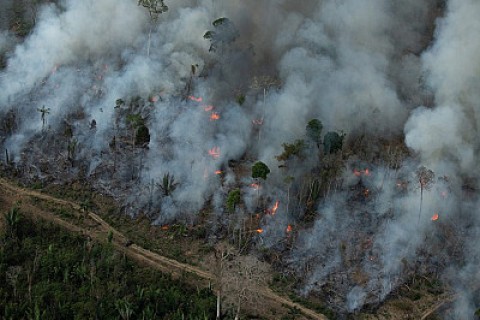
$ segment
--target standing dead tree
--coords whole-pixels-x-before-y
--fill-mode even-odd
[[[42,131],[44,131],[46,123],[46,115],[50,113],[50,108],[46,108],[45,106],[42,106],[42,108],[37,108],[37,111],[41,113],[42,127]]]
[[[216,307],[216,320],[220,320],[222,312],[222,304],[224,291],[223,289],[225,280],[224,275],[226,269],[226,265],[228,261],[232,254],[228,247],[222,244],[218,244],[215,249],[215,273],[216,277],[215,278],[215,283],[216,291],[215,293],[217,298]]]
[[[222,306],[226,306],[233,309],[234,316],[235,320],[239,320],[243,308],[247,305],[254,305],[259,299],[259,287],[266,285],[268,272],[266,266],[255,257],[250,255],[242,255],[232,247],[225,244],[218,244],[215,249],[215,267],[216,281],[215,281],[217,300],[217,310],[216,319],[220,320],[222,316]]]
[[[234,307],[235,320],[239,320],[241,315],[242,309],[247,305],[253,305],[254,308],[260,297],[258,290],[259,285],[264,284],[266,276],[266,271],[256,257],[249,255],[241,255],[237,254],[229,263],[229,268],[230,272],[226,275],[226,283],[225,288],[227,293],[226,297],[227,302],[230,302]]]
[[[150,53],[151,37],[153,23],[157,20],[159,15],[163,13],[168,11],[168,6],[166,6],[163,0],[138,0],[138,5],[147,8],[149,12],[150,18],[150,26],[148,39],[147,54],[148,57]]]
[[[256,121],[259,125],[263,124],[266,112],[266,95],[269,88],[274,87],[278,87],[281,85],[281,81],[276,77],[270,76],[263,76],[257,77],[255,76],[252,80],[252,82],[250,86],[250,88],[256,90],[263,89],[263,110],[261,119]],[[261,136],[261,129],[259,128],[258,136],[258,140],[260,140]]]
[[[420,191],[420,203],[418,220],[420,220],[421,213],[422,209],[423,199],[423,194],[425,190],[429,190],[432,186],[434,181],[435,176],[433,171],[429,169],[424,166],[422,166],[416,171],[416,175],[419,183]]]

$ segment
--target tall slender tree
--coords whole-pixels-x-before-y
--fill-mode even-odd
[[[420,189],[420,203],[418,220],[420,220],[420,218],[422,210],[423,198],[423,194],[425,190],[429,190],[432,187],[434,180],[435,175],[433,171],[429,169],[424,166],[421,166],[416,172],[416,174],[418,181]]]
[[[168,6],[166,5],[165,4],[163,0],[138,0],[138,5],[147,8],[149,12],[150,18],[150,25],[148,38],[147,51],[147,56],[151,55],[150,54],[151,38],[151,36],[153,25],[158,19],[159,15],[163,13],[168,11]]]

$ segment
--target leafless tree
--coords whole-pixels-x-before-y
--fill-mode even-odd
[[[242,311],[242,307],[248,304],[253,305],[258,301],[259,295],[258,288],[266,283],[267,268],[255,257],[251,255],[242,255],[232,247],[224,244],[218,244],[215,252],[216,262],[216,274],[217,313],[216,320],[221,319],[221,309],[223,304],[234,308],[235,320],[239,320]]]
[[[262,125],[264,120],[266,109],[265,111],[266,98],[267,90],[272,87],[277,87],[281,85],[281,81],[277,77],[269,76],[261,76],[259,77],[254,77],[250,86],[250,88],[254,89],[255,90],[263,89],[263,112],[262,117],[259,122],[261,126],[261,123]],[[261,130],[259,127],[258,140],[260,140],[261,136]]]

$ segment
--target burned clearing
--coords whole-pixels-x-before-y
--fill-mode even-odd
[[[410,0],[395,4],[385,0],[370,0],[362,4],[352,1],[234,1],[190,0],[174,1],[94,0],[32,1],[5,1],[0,4],[0,156],[3,175],[31,188],[52,192],[79,203],[84,210],[102,209],[101,198],[108,198],[108,219],[132,222],[131,237],[151,244],[147,236],[165,238],[160,250],[181,262],[201,263],[203,255],[253,276],[249,280],[270,284],[275,291],[284,291],[307,306],[333,318],[358,319],[382,318],[385,313],[419,319],[443,301],[435,316],[451,319],[478,317],[480,277],[478,270],[480,251],[476,243],[480,236],[479,193],[477,162],[479,151],[479,26],[480,4],[473,1],[445,0]],[[245,286],[235,286],[237,301],[226,302],[233,317],[241,314],[242,301],[254,300]],[[228,276],[216,293],[221,297],[238,279]],[[139,220],[149,231],[139,237],[134,226]],[[253,262],[261,264],[261,275],[253,272]],[[213,263],[204,263],[206,269],[216,268]]]

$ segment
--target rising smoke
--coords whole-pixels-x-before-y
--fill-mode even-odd
[[[365,163],[371,174],[351,175],[357,168],[351,160],[316,209],[314,224],[298,234],[287,257],[289,267],[305,280],[299,290],[303,295],[319,291],[328,283],[334,283],[339,293],[331,303],[340,312],[350,312],[382,302],[407,276],[414,266],[444,269],[444,280],[457,283],[462,294],[452,318],[468,317],[474,313],[474,288],[479,276],[474,267],[480,254],[475,244],[480,232],[474,197],[466,197],[462,188],[467,178],[476,178],[475,168],[478,150],[480,55],[480,4],[473,0],[411,0],[396,2],[381,0],[303,1],[277,0],[261,1],[170,1],[168,11],[153,21],[136,0],[65,0],[40,6],[34,27],[23,41],[14,38],[7,22],[12,1],[0,3],[0,54],[5,53],[6,66],[0,73],[0,112],[4,121],[1,144],[16,167],[29,179],[66,180],[81,176],[90,178],[97,189],[109,194],[124,204],[124,212],[133,216],[142,210],[159,224],[178,219],[192,223],[209,200],[217,217],[225,217],[224,204],[229,189],[240,185],[246,210],[251,214],[258,210],[257,192],[249,186],[253,181],[229,164],[229,160],[252,162],[260,159],[273,170],[259,191],[268,207],[277,200],[281,203],[276,216],[267,215],[261,224],[265,231],[259,237],[259,245],[275,248],[285,239],[285,226],[302,218],[306,208],[289,197],[314,170],[318,158],[313,147],[303,161],[289,166],[287,173],[295,179],[289,184],[275,157],[281,152],[282,143],[305,137],[305,125],[311,118],[321,119],[326,131],[344,131],[350,139],[372,137],[371,148],[377,139],[404,139],[413,154],[394,169],[387,163]],[[461,231],[456,232],[464,245],[463,264],[445,268],[451,261],[430,218],[436,211],[446,225],[453,223]],[[209,30],[216,30],[211,22],[223,16],[231,20],[231,34],[218,43],[216,50],[208,52],[212,43],[202,36]],[[150,140],[147,148],[133,148],[135,130],[126,118],[137,114],[149,130]],[[436,172],[435,185],[423,195],[421,213],[419,180],[415,173],[421,164]],[[160,187],[165,173],[171,173],[178,184],[169,196],[161,196]],[[241,105],[235,101],[242,93],[246,101]],[[214,111],[221,119],[210,119]]]

